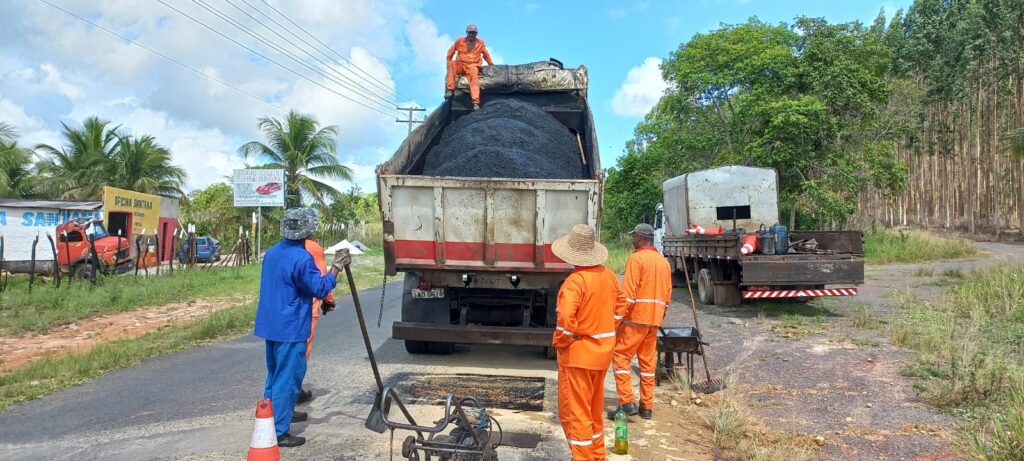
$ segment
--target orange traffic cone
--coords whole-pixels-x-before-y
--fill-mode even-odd
[[[259,400],[256,410],[256,420],[248,454],[247,461],[279,461],[281,458],[276,435],[272,404],[270,399],[265,398]]]
[[[741,254],[745,255],[750,254],[755,252],[757,248],[757,234],[746,234],[741,238],[742,246],[741,250]]]

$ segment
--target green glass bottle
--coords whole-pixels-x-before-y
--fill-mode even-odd
[[[628,433],[628,418],[625,412],[621,408],[616,411],[614,420],[615,424],[615,433],[614,446],[612,452],[618,455],[627,455],[629,450]]]

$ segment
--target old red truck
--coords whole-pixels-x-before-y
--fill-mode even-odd
[[[56,240],[57,265],[62,274],[71,273],[77,279],[89,278],[93,262],[93,251],[95,251],[98,272],[106,273],[124,273],[134,267],[128,239],[118,236],[110,236],[100,219],[76,219],[65,222],[56,228]]]

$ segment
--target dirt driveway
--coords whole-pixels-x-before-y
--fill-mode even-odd
[[[720,397],[738,401],[754,426],[763,427],[789,438],[793,446],[809,447],[810,457],[834,460],[873,459],[946,460],[960,459],[951,446],[955,440],[955,419],[934,409],[915,395],[911,379],[900,375],[900,369],[911,353],[892,344],[885,328],[888,319],[897,314],[900,297],[909,295],[932,299],[940,298],[943,286],[953,282],[947,274],[966,273],[986,266],[1024,264],[1024,246],[993,243],[978,243],[985,255],[967,260],[915,265],[870,266],[860,297],[830,299],[806,305],[779,302],[749,305],[735,308],[698,307],[706,338],[710,343],[708,353],[713,373],[724,376],[731,385]],[[674,448],[687,444],[696,457],[675,455],[679,459],[718,459],[708,440],[691,440],[700,421],[685,425],[686,418],[674,418],[646,423],[642,431],[657,435],[660,440],[675,440]],[[666,325],[691,325],[686,289],[676,289],[674,302]],[[667,459],[673,451],[641,448],[634,459]]]

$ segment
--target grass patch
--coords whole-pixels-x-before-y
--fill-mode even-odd
[[[134,338],[119,340],[94,347],[88,351],[39,360],[26,366],[0,376],[0,411],[14,404],[43,397],[64,388],[84,383],[111,370],[131,366],[150,358],[183,350],[229,336],[240,334],[251,330],[254,324],[255,308],[251,303],[215,312],[204,318],[193,322],[174,325],[165,329],[150,332]]]
[[[66,284],[60,289],[38,284],[28,293],[28,277],[11,277],[7,290],[0,295],[0,335],[8,336],[47,330],[55,326],[67,324],[97,315],[107,315],[177,302],[185,302],[214,297],[230,297],[255,293],[259,287],[260,266],[252,265],[239,268],[220,268],[204,270],[196,268],[176,269],[173,274],[164,274],[147,278],[123,275],[104,278],[96,287],[86,283],[75,283],[69,288]],[[353,271],[359,290],[379,285],[383,277],[383,254],[379,250],[353,257]],[[341,279],[338,291],[348,294],[347,283]]]
[[[712,429],[715,445],[720,448],[725,448],[736,447],[746,432],[747,426],[747,418],[741,413],[736,404],[728,400],[722,400],[716,406],[712,408],[710,413],[704,415],[704,421],[708,428]]]
[[[113,314],[150,306],[189,301],[205,298],[250,294],[256,291],[259,281],[259,265],[236,268],[202,270],[195,268],[177,270],[171,275],[151,276],[147,278],[123,275],[104,278],[96,287],[86,283],[74,283],[70,288],[65,284],[60,290],[49,286],[35,286],[32,293],[27,292],[28,277],[11,277],[9,287],[0,297],[0,335],[15,335],[35,331],[44,331],[58,325],[66,324],[92,316]]]
[[[944,300],[935,304],[912,299],[903,301],[905,316],[895,321],[892,327],[892,336],[896,344],[914,349],[917,353],[914,360],[905,367],[904,373],[916,378],[915,386],[924,398],[936,406],[968,415],[964,422],[962,448],[969,457],[981,459],[1019,459],[1019,451],[1006,451],[1012,444],[1005,443],[1003,437],[1024,432],[1024,404],[1022,400],[1024,384],[1024,267],[1012,269],[1003,268],[966,274],[962,281],[946,289]]]
[[[253,302],[212,313],[200,319],[184,323],[179,323],[132,338],[126,338],[98,345],[87,351],[41,359],[0,376],[0,411],[14,404],[43,397],[64,388],[84,383],[111,370],[132,366],[151,358],[187,349],[228,337],[250,332],[253,328],[256,308]],[[383,277],[383,254],[372,253],[353,257],[352,270],[357,289],[361,290],[379,285]],[[235,276],[242,280],[252,279],[252,284],[245,293],[255,293],[258,288],[259,266],[240,269]],[[350,293],[343,275],[335,292],[335,296],[346,296]],[[228,277],[235,270],[226,270],[221,273],[210,270],[197,274]],[[217,291],[219,297],[227,291]],[[192,299],[204,297],[193,294]],[[99,291],[109,286],[94,288]],[[183,274],[193,278],[196,274]],[[232,279],[232,283],[244,283]]]
[[[740,445],[737,451],[740,461],[808,461],[815,459],[810,452],[799,447],[794,444],[789,444],[773,445],[769,444],[761,445],[753,443],[745,443]]]
[[[879,326],[880,322],[873,311],[867,306],[856,306],[848,317],[852,326],[862,329],[875,329]]]
[[[915,276],[920,277],[933,277],[935,272],[933,268],[929,267],[919,267],[915,272]]]
[[[866,233],[864,237],[864,247],[866,263],[873,264],[916,263],[962,258],[976,254],[977,250],[967,240],[942,238],[922,231],[878,231]]]
[[[604,264],[620,275],[624,274],[626,261],[629,256],[633,253],[632,241],[626,241],[620,238],[616,240],[605,243],[609,253],[607,262]]]

